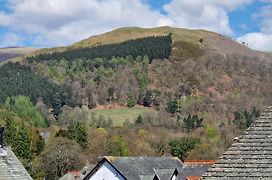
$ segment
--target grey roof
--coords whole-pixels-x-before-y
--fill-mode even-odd
[[[190,164],[192,163],[188,164],[185,162],[182,168],[180,173],[178,175],[178,179],[181,180],[186,180],[188,176],[197,176],[201,177],[212,165],[212,163],[198,163],[192,164],[194,163]]]
[[[174,169],[160,169],[154,168],[155,174],[156,172],[157,178],[158,176],[160,180],[170,180],[173,175],[175,172],[176,171],[178,170]]]
[[[105,163],[111,164],[109,165],[112,166],[118,173],[123,179],[127,179],[116,167],[112,165],[110,161],[105,157],[99,162],[98,163],[91,171],[84,175],[86,176],[82,178],[84,179],[82,180],[89,180],[93,175],[94,174],[96,173],[101,166]]]
[[[90,178],[102,165],[106,161],[121,174],[124,179],[133,180],[167,180],[171,179],[173,175],[177,175],[177,180],[186,180],[188,176],[201,177],[201,175],[207,171],[207,169],[216,161],[210,160],[206,161],[208,160],[187,161],[183,163],[176,157],[119,157],[105,156],[90,172],[86,173],[84,179],[86,180]]]
[[[28,173],[20,162],[10,148],[11,147],[5,147],[5,152],[6,150],[5,156],[0,156],[0,180],[32,180],[31,176]]]
[[[114,166],[128,179],[139,180],[141,180],[140,175],[150,175],[154,174],[155,176],[155,172],[154,169],[158,171],[159,171],[160,175],[162,173],[162,169],[167,169],[165,172],[166,175],[166,171],[169,173],[169,170],[172,169],[172,173],[173,175],[175,169],[178,169],[182,167],[182,163],[178,158],[172,157],[110,157],[112,158],[107,158],[112,164]],[[162,180],[165,180],[160,177],[158,177]]]
[[[270,106],[262,113],[260,117],[255,120],[254,122],[237,141],[233,144],[231,146],[209,170],[203,175],[203,179],[224,179],[248,179],[246,180],[255,179],[272,179],[272,106]]]
[[[143,180],[153,180],[155,177],[154,172],[153,174],[147,175],[139,175],[140,179]]]

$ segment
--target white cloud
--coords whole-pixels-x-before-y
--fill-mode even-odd
[[[264,51],[272,51],[272,45],[271,47],[272,41],[272,34],[258,33],[249,33],[237,39],[238,41],[243,42],[247,42],[245,43],[249,44],[250,48],[257,50]]]
[[[20,32],[22,31],[30,35],[35,35],[34,42],[33,40],[34,45],[66,45],[95,34],[107,31],[124,26],[140,26],[145,27],[167,25],[169,20],[159,13],[159,12],[151,10],[148,5],[143,4],[141,0],[133,0],[129,1],[125,0],[75,0],[13,0],[9,0],[8,6],[13,13],[9,14],[0,12],[0,20],[4,19],[6,23],[0,23],[0,25],[9,27],[11,29],[15,32]]]
[[[250,33],[246,34],[239,38],[237,39],[240,41],[242,41],[248,44],[253,49],[259,50],[262,51],[272,51],[272,45],[271,47],[272,41],[272,5],[270,5],[268,4],[260,9],[260,12],[253,14],[253,18],[259,23],[261,31],[259,32]],[[262,2],[272,2],[272,0],[262,0]]]
[[[202,28],[214,31],[225,34],[231,34],[233,33],[230,27],[229,22],[228,12],[244,6],[245,5],[250,4],[253,0],[237,0],[233,1],[227,0],[222,0],[218,1],[214,0],[198,0],[194,1],[188,0],[172,0],[172,2],[164,6],[165,11],[168,13],[168,17],[172,20],[174,25],[183,27],[194,28]]]
[[[252,16],[256,19],[260,22],[261,22],[261,30],[262,32],[271,34],[272,32],[272,5],[268,5],[263,7],[262,7],[259,13],[256,13]]]
[[[0,26],[5,26],[9,24],[11,20],[12,19],[8,18],[10,17],[5,14],[1,12],[0,13]]]
[[[0,11],[0,26],[5,26],[15,33],[19,32],[26,34],[33,40],[33,45],[40,46],[56,46],[67,45],[93,35],[111,30],[115,28],[126,26],[133,26],[150,27],[166,25],[188,28],[199,28],[214,31],[225,34],[231,35],[233,32],[229,24],[228,12],[240,8],[252,2],[254,0],[237,0],[233,1],[227,0],[198,0],[194,1],[188,0],[173,0],[164,6],[164,10],[166,11],[166,15],[160,13],[159,11],[153,10],[146,4],[144,0],[58,0],[7,0],[9,9],[12,13],[5,13]]]

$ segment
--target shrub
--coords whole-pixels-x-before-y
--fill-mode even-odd
[[[134,107],[136,104],[136,102],[134,98],[133,97],[129,97],[127,100],[127,107]]]
[[[245,129],[249,127],[253,122],[256,118],[260,116],[260,110],[257,110],[256,107],[253,107],[251,111],[243,110],[245,111],[235,111],[234,114],[234,123],[241,129]]]
[[[116,136],[113,136],[109,141],[107,147],[108,153],[109,155],[118,156],[128,156],[129,154],[128,144],[127,143],[124,138]]]
[[[196,144],[197,144],[201,141],[197,138],[189,137],[185,137],[178,139],[174,139],[169,142],[170,151],[173,156],[177,156],[179,159],[184,160],[186,157],[188,152],[193,149],[195,148]]]

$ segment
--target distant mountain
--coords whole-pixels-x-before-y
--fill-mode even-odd
[[[12,54],[4,53],[0,53],[0,63],[10,59],[16,58],[17,57],[21,55],[19,54]]]
[[[11,60],[16,58],[21,57],[24,55],[30,54],[31,53],[35,51],[36,50],[37,50],[36,48],[22,47],[8,47],[4,48],[0,48],[0,63],[4,62],[5,61]]]

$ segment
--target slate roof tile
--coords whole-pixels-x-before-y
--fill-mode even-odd
[[[0,180],[32,180],[31,176],[28,173],[20,162],[12,151],[10,147],[5,147],[5,151],[7,152],[6,156],[0,156]]]
[[[250,180],[260,179],[264,180],[268,179],[272,179],[272,106],[270,106],[262,113],[260,117],[256,119],[253,123],[237,141],[231,145],[231,146],[220,158],[201,178],[207,180],[205,179],[215,180],[219,179],[222,180],[237,179],[241,180],[245,179]]]

